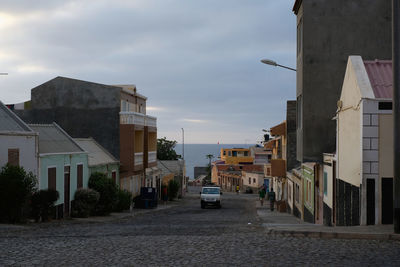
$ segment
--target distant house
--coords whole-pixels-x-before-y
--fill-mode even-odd
[[[187,187],[188,177],[187,179],[186,174],[185,161],[181,160],[159,160],[157,161],[158,165],[157,164],[158,168],[160,171],[160,175],[162,184],[167,185],[170,180],[174,179],[178,182],[180,186],[180,190],[179,194],[184,197]]]
[[[222,148],[220,153],[221,161],[224,161],[226,165],[227,164],[253,164],[253,158],[250,154],[250,149],[246,148],[231,148],[225,149],[227,148]]]
[[[336,225],[354,225],[389,224],[393,223],[393,134],[392,87],[392,62],[388,60],[365,61],[359,56],[349,56],[336,116],[337,126],[337,168],[336,183],[328,183],[328,193],[331,189],[336,197],[334,204],[336,208],[336,216],[335,221]]]
[[[107,177],[111,178],[115,184],[119,185],[119,161],[116,159],[104,148],[92,138],[73,138],[88,154],[89,178],[93,173],[98,172],[103,173],[107,175]]]
[[[55,216],[58,218],[66,217],[70,215],[71,202],[77,189],[87,187],[88,183],[88,153],[82,148],[62,129],[55,123],[52,124],[28,125],[35,131],[39,133],[39,183],[39,189],[53,189],[58,191],[60,196],[59,200],[55,203],[57,207]]]
[[[38,150],[38,135],[14,113],[0,101],[0,167],[1,167],[8,163],[12,165],[22,166],[27,172],[31,172],[37,176],[38,174],[38,160],[37,156]]]

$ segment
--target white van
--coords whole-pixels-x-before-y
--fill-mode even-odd
[[[212,186],[204,186],[206,187],[202,187],[202,191],[200,192],[201,196],[201,207],[203,210],[206,206],[207,205],[211,205],[216,206],[219,208],[221,208],[221,197],[222,193],[220,187]]]

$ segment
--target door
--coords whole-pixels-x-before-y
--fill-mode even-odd
[[[68,217],[70,213],[70,166],[65,166],[64,169],[64,217]]]
[[[382,224],[392,224],[393,222],[393,178],[382,178],[382,190],[381,194],[382,198]]]
[[[367,225],[374,225],[375,223],[375,180],[373,179],[367,179]]]

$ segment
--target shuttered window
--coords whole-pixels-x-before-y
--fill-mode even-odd
[[[19,149],[8,149],[8,163],[11,165],[15,166],[19,166]]]
[[[48,168],[48,188],[51,189],[56,190],[56,168],[54,167],[50,168]]]
[[[83,186],[83,166],[84,165],[80,164],[78,165],[77,166],[77,188],[82,188]]]

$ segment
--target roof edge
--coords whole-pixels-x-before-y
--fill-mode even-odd
[[[294,7],[293,5],[292,11],[293,11],[295,15],[297,15],[300,7],[302,3],[302,0],[295,0]]]

